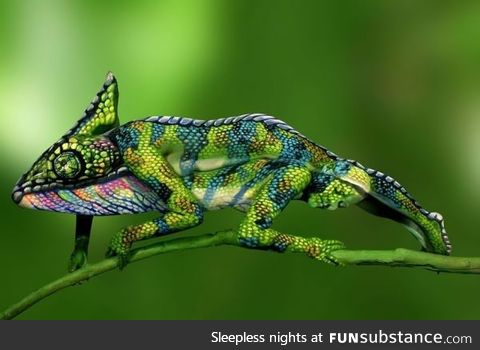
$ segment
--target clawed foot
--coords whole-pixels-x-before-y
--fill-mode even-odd
[[[81,268],[86,265],[87,261],[87,252],[83,249],[75,249],[72,253],[70,257],[70,259],[68,269],[69,272],[73,272]]]
[[[119,244],[118,239],[114,237],[108,248],[106,254],[105,252],[105,257],[108,258],[118,257],[119,261],[118,269],[122,270],[127,266],[130,260],[130,251],[129,247],[125,247],[124,245]]]
[[[336,240],[323,240],[315,237],[310,239],[311,244],[309,247],[307,254],[313,258],[336,266],[343,265],[332,253],[337,250],[345,249],[345,245],[341,242]]]

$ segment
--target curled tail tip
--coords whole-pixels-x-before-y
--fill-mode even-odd
[[[446,247],[447,253],[447,255],[451,255],[452,251],[452,245],[450,242],[445,226],[444,218],[443,217],[440,213],[436,212],[430,212],[427,216],[430,220],[434,220],[435,221],[439,224],[441,232],[442,239]]]
[[[361,177],[360,184],[357,180],[355,184],[360,186],[365,192],[393,210],[390,212],[383,210],[376,210],[376,215],[385,216],[404,223],[406,218],[409,218],[421,226],[419,229],[424,232],[422,234],[429,243],[434,246],[426,250],[440,254],[450,255],[452,251],[452,247],[446,230],[443,216],[437,212],[430,212],[424,209],[397,180],[392,177],[374,169],[363,166],[359,162],[352,160],[345,160],[349,163],[362,170],[366,173],[367,178]],[[435,222],[437,227],[433,227],[426,222],[425,219],[430,222]],[[394,210],[405,217],[402,218],[393,213]]]

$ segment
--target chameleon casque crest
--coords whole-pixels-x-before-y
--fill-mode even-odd
[[[451,248],[441,214],[424,210],[395,179],[352,160],[342,158],[310,140],[285,123],[271,116],[256,113],[208,121],[166,116],[154,116],[120,125],[117,112],[118,98],[118,84],[113,74],[109,73],[103,86],[76,125],[42,154],[29,171],[20,178],[12,193],[13,200],[22,207],[75,214],[77,218],[76,245],[71,257],[70,270],[76,270],[86,264],[88,243],[93,216],[139,213],[156,210],[160,215],[156,219],[124,228],[113,236],[107,256],[119,255],[123,266],[128,263],[129,249],[134,242],[183,230],[201,224],[204,211],[232,207],[246,213],[238,229],[238,241],[246,247],[279,251],[301,252],[325,262],[338,263],[331,253],[345,246],[339,241],[280,233],[271,228],[273,221],[292,200],[306,201],[313,208],[333,210],[355,204],[375,215],[392,219],[404,225],[420,243],[423,250],[439,254],[450,254]]]

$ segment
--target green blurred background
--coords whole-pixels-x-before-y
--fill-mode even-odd
[[[73,243],[74,216],[20,209],[10,201],[10,192],[16,180],[44,150],[73,125],[100,86],[108,69],[118,77],[121,94],[119,112],[123,122],[156,114],[188,116],[204,119],[257,112],[275,115],[334,152],[395,176],[428,209],[443,213],[456,255],[480,255],[480,156],[480,3],[471,1],[178,1],[0,1],[0,163],[2,167],[0,253],[0,310],[36,288],[64,274]],[[333,268],[298,255],[288,255],[226,247],[165,254],[129,266],[123,272],[115,271],[51,296],[19,317],[27,319],[476,319],[480,316],[480,280],[478,276],[439,274],[417,269],[394,269],[382,267]],[[281,231],[339,239],[353,249],[418,248],[416,241],[400,225],[374,217],[356,208],[332,212],[309,209],[304,203],[292,203],[274,225]],[[125,225],[141,222],[154,214],[95,218],[90,255],[91,262],[101,260],[112,234]],[[236,226],[243,215],[232,210],[208,213],[204,225],[181,235],[215,231]]]

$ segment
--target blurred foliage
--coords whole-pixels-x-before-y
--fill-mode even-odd
[[[480,3],[472,1],[183,1],[22,1],[4,0],[0,1],[0,161],[3,176],[0,191],[2,226],[0,233],[0,309],[6,307],[30,291],[65,273],[73,242],[74,218],[68,215],[19,209],[10,201],[10,192],[16,180],[47,147],[74,123],[97,90],[107,70],[115,71],[120,85],[120,114],[123,122],[154,114],[214,118],[261,111],[279,117],[332,151],[394,176],[428,209],[443,213],[456,255],[480,255],[479,217],[480,199]],[[224,247],[162,255],[130,266],[124,271],[108,274],[50,297],[24,314],[21,318],[32,319],[478,319],[480,286],[477,276],[436,274],[420,270],[371,267],[332,268],[301,256]],[[310,209],[302,203],[293,203],[274,225],[281,231],[343,240],[352,249],[418,248],[414,239],[400,225],[368,215],[357,208],[328,212]],[[90,257],[93,262],[102,258],[112,233],[125,225],[139,222],[155,214],[95,218]],[[243,215],[232,210],[208,213],[205,224],[182,235],[220,230],[236,225]]]

